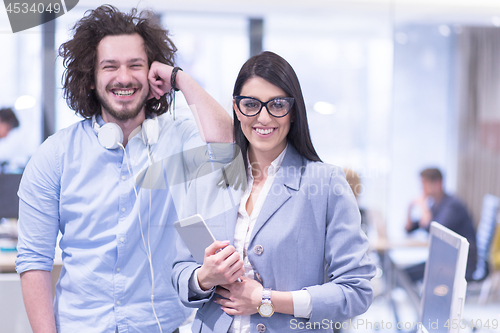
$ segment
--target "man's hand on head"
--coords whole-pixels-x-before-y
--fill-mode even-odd
[[[166,64],[155,61],[151,64],[148,76],[150,92],[149,93],[148,99],[154,98],[159,99],[165,94],[171,90],[170,79],[172,73],[173,67]]]

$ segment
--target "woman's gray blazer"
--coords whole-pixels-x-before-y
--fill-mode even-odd
[[[280,291],[308,290],[312,300],[312,313],[309,320],[278,313],[269,318],[264,318],[257,314],[251,315],[251,332],[331,332],[336,323],[366,312],[372,301],[372,286],[370,281],[375,273],[375,268],[367,256],[368,246],[367,238],[360,227],[360,215],[356,200],[345,178],[344,172],[338,167],[305,159],[289,143],[286,154],[255,224],[247,253],[255,272],[255,278],[265,287]],[[233,318],[221,310],[219,305],[213,302],[214,293],[201,299],[189,289],[189,279],[199,264],[195,262],[183,242],[179,240],[177,244],[178,255],[173,265],[172,282],[185,306],[199,308],[192,326],[193,332],[227,332]],[[205,217],[206,221],[217,240],[230,240],[232,244],[240,199],[239,192],[230,187],[226,188],[210,185],[217,181],[192,183],[192,196],[189,203],[193,213],[198,213]]]

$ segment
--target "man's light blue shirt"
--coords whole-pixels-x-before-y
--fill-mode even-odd
[[[31,159],[24,173],[19,190],[20,203],[17,271],[21,273],[30,270],[52,270],[57,236],[61,232],[60,247],[62,251],[63,268],[56,289],[54,308],[58,332],[116,332],[156,332],[160,331],[151,307],[152,279],[147,253],[151,249],[154,274],[154,306],[164,332],[171,332],[184,321],[189,312],[180,302],[171,284],[171,266],[175,253],[175,240],[177,236],[173,224],[177,219],[176,205],[182,195],[183,184],[177,180],[179,192],[174,192],[168,185],[168,156],[179,154],[184,150],[203,145],[194,122],[186,117],[174,121],[168,114],[158,117],[160,132],[159,142],[150,146],[152,158],[163,166],[159,175],[161,186],[155,186],[151,189],[137,187],[138,200],[134,191],[135,178],[151,164],[140,132],[130,139],[126,147],[127,154],[121,149],[108,150],[100,145],[90,120],[84,120],[58,132],[46,140]],[[176,168],[196,168],[195,161],[183,160],[183,166],[171,165]],[[102,119],[98,116],[98,122],[103,125]]]

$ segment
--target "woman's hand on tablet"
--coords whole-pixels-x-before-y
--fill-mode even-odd
[[[208,290],[215,286],[220,285],[230,284],[238,280],[244,273],[243,262],[241,259],[239,254],[232,245],[229,245],[229,241],[216,241],[205,249],[205,255],[203,265],[199,269],[197,274],[198,278],[198,283],[202,290]]]

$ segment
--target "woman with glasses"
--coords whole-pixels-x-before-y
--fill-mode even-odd
[[[181,244],[174,267],[173,280],[183,304],[199,308],[192,327],[193,332],[283,332],[312,331],[331,332],[345,320],[365,312],[372,301],[371,279],[376,271],[367,256],[368,242],[360,227],[360,216],[356,201],[342,170],[338,167],[322,163],[312,144],[308,127],[304,100],[296,74],[286,60],[271,52],[265,52],[249,59],[242,67],[236,81],[233,94],[234,129],[235,139],[246,159],[248,185],[234,209],[207,223],[218,240],[206,249],[202,266],[195,263],[187,250]]]

